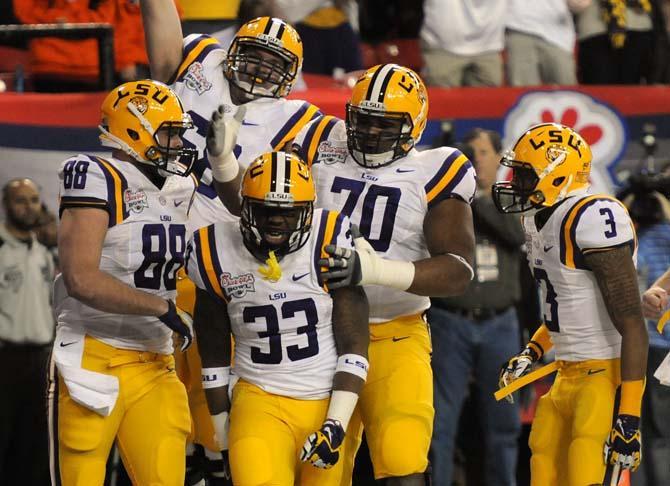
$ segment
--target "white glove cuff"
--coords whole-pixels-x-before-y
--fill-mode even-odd
[[[211,415],[211,417],[215,433],[215,437],[218,444],[220,450],[228,450],[228,426],[229,412],[225,411],[215,415]]]
[[[208,158],[214,179],[219,182],[224,183],[229,182],[235,179],[239,172],[239,164],[233,152],[225,154],[222,153],[218,156],[214,156],[208,153]]]
[[[358,394],[349,391],[335,390],[332,393],[327,414],[327,419],[338,421],[342,426],[345,432],[358,400]]]
[[[412,285],[414,279],[415,271],[414,263],[410,262],[384,259],[374,254],[365,254],[360,251],[361,260],[362,280],[361,284],[370,284],[379,285],[405,291]],[[364,260],[367,260],[368,265],[365,265]],[[364,255],[369,258],[362,257]]]
[[[219,367],[217,368],[202,368],[201,373],[202,385],[203,389],[208,389],[226,386],[230,381],[230,367]]]

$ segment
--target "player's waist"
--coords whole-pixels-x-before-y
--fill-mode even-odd
[[[370,328],[370,336],[371,340],[378,340],[385,339],[400,335],[417,334],[426,334],[428,331],[428,325],[425,316],[423,312],[398,317],[391,320],[381,322],[371,323]]]
[[[616,382],[620,381],[620,358],[614,358],[612,359],[592,359],[580,361],[571,361],[557,360],[558,370],[560,376],[564,378],[577,378],[602,373],[612,377]]]

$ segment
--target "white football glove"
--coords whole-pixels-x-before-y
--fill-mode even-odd
[[[375,250],[361,234],[357,226],[352,225],[351,230],[354,241],[355,250],[334,245],[327,245],[324,250],[330,257],[320,259],[318,264],[326,269],[320,273],[330,289],[335,289],[351,285],[380,285],[405,290],[411,286],[414,278],[415,268],[412,262],[388,260],[378,256]]]
[[[246,106],[240,106],[235,114],[232,118],[224,117],[224,106],[220,105],[217,110],[213,112],[206,139],[206,145],[208,157],[213,176],[218,182],[228,182],[234,180],[239,172],[239,165],[233,151],[236,145],[238,132],[246,113]]]

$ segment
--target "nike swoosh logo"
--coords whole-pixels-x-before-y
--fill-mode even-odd
[[[403,340],[411,338],[409,337],[411,336],[406,336],[398,337],[394,336],[392,339],[393,342],[397,342]]]
[[[308,275],[309,275],[310,272],[305,273],[300,275],[293,274],[292,279],[293,281],[297,281]]]
[[[414,169],[405,169],[399,168],[395,170],[397,171],[395,172],[400,173],[406,173],[413,172],[416,170]]]
[[[604,369],[589,369],[588,371],[588,375],[591,375],[599,373],[605,371],[606,369],[602,368]]]
[[[550,246],[544,246],[543,248],[545,253],[546,252],[547,252],[551,250],[554,246],[552,245]]]
[[[184,201],[182,200],[180,201],[174,201],[174,205],[175,207],[179,207]]]
[[[244,126],[259,126],[259,124],[248,122],[244,120],[242,122],[243,127]]]
[[[67,343],[61,342],[60,343],[60,347],[64,347],[69,346],[78,342],[79,341],[74,341],[72,342]]]

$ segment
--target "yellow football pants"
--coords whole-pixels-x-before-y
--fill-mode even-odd
[[[219,451],[215,439],[215,434],[204,391],[202,387],[201,372],[202,366],[199,354],[196,335],[192,344],[184,354],[177,349],[174,354],[178,377],[185,384],[191,416],[191,428],[192,432],[189,437],[189,441],[203,446],[211,451]],[[178,272],[177,287],[177,306],[192,315],[194,314],[195,298],[195,286],[182,269]]]
[[[554,383],[548,393],[540,398],[533,422],[529,440],[531,451],[531,486],[587,486],[602,483],[605,471],[603,448],[612,426],[614,402],[617,388],[620,384],[620,359],[606,360],[591,360],[580,362],[562,362]]]
[[[61,484],[65,486],[91,486],[102,485],[105,477],[105,467],[112,444],[116,438],[123,462],[134,484],[141,486],[183,486],[185,471],[185,447],[190,428],[188,405],[184,387],[175,374],[173,356],[119,349],[87,336],[85,341],[82,363],[84,369],[115,376],[119,379],[119,396],[111,415],[104,417],[73,401],[62,379],[58,379],[57,428],[57,448]]]
[[[433,402],[433,382],[430,355],[432,350],[428,326],[420,314],[402,317],[382,324],[371,324],[369,354],[370,370],[356,409],[348,428],[345,440],[344,472],[341,485],[346,486],[351,484],[355,455],[360,445],[364,426],[376,479],[391,477],[400,477],[425,471],[428,464],[428,452],[432,435],[434,413]]]
[[[241,379],[235,386],[230,417],[229,448],[229,458],[235,486],[334,486],[340,484],[342,472],[342,461],[327,470],[319,469],[308,463],[300,463],[299,456],[301,449],[308,435],[320,428],[326,417],[329,399],[315,400],[300,400],[271,394]]]

